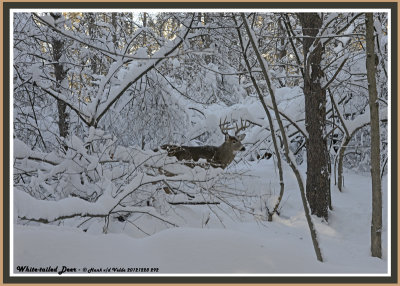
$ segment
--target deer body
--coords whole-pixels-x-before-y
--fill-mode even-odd
[[[175,157],[180,161],[185,161],[186,166],[193,167],[197,164],[190,163],[190,161],[199,161],[199,159],[205,159],[212,167],[225,169],[234,159],[238,151],[245,151],[245,147],[241,143],[245,136],[245,134],[238,135],[239,132],[249,127],[249,125],[245,121],[241,120],[241,125],[239,128],[237,121],[235,127],[230,127],[228,121],[227,123],[225,118],[224,122],[220,122],[219,126],[221,131],[225,136],[225,140],[223,144],[219,146],[188,146],[166,145],[161,146],[161,149],[168,151],[168,156]],[[233,129],[236,131],[234,136],[229,135],[228,131]]]
[[[200,159],[205,159],[211,166],[216,168],[220,167],[224,169],[234,160],[235,156],[238,151],[245,151],[245,147],[242,145],[241,141],[245,137],[245,133],[239,136],[231,136],[225,133],[225,141],[222,145],[218,146],[187,146],[165,145],[161,146],[161,149],[168,151],[168,156],[172,157],[176,157],[180,161],[188,161],[192,160],[197,162]],[[195,165],[193,164],[186,164],[192,167]]]

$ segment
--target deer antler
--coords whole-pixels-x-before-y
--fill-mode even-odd
[[[246,120],[241,119],[240,122],[240,127],[238,126],[238,122],[235,123],[235,126],[229,127],[230,123],[231,122],[227,122],[227,120],[226,116],[223,122],[221,122],[221,118],[219,126],[221,131],[224,135],[227,135],[229,130],[235,130],[235,136],[237,136],[239,132],[250,127],[251,123]]]
[[[219,126],[222,133],[222,134],[227,135],[229,130],[233,130],[235,128],[233,127],[229,127],[230,122],[227,122],[227,118],[225,117],[224,121],[222,123],[220,118],[220,122]]]
[[[239,132],[250,127],[251,123],[246,120],[241,119],[241,124],[239,128],[237,121],[235,124],[236,128],[235,126],[235,136],[237,136]]]

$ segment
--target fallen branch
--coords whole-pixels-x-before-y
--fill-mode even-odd
[[[186,201],[184,202],[168,202],[169,204],[174,205],[218,205],[221,203],[219,202],[205,202],[207,201],[200,202],[196,202]]]

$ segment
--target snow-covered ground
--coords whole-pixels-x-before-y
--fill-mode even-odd
[[[371,258],[370,252],[371,191],[370,186],[370,176],[347,171],[345,175],[345,190],[341,193],[333,186],[332,191],[332,208],[328,224],[313,216],[324,260],[323,264],[318,262],[315,256],[296,181],[290,169],[285,167],[285,189],[280,216],[274,216],[273,223],[262,220],[254,216],[235,219],[228,211],[210,212],[210,206],[176,206],[176,213],[182,220],[181,227],[160,230],[149,221],[146,231],[155,234],[139,237],[129,230],[129,223],[114,221],[107,235],[94,230],[83,231],[69,226],[42,225],[38,226],[14,225],[14,273],[18,274],[17,266],[41,267],[58,266],[59,271],[63,266],[74,268],[79,272],[84,272],[84,268],[106,269],[116,267],[127,268],[157,268],[158,273],[180,273],[261,274],[291,273],[298,274],[329,273],[348,274],[384,274],[388,272],[387,185],[387,176],[383,180],[384,200],[383,259]],[[250,187],[263,189],[267,187],[278,190],[277,175],[273,167],[273,160],[243,165],[251,171],[252,177],[242,178]],[[204,224],[205,216],[209,217],[208,223]]]

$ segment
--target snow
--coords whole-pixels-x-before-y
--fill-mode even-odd
[[[15,202],[14,206],[19,217],[25,217],[27,216],[32,219],[45,219],[49,221],[53,220],[59,217],[67,216],[75,212],[80,214],[83,216],[88,212],[95,214],[103,214],[105,211],[101,204],[92,204],[86,201],[82,200],[78,198],[68,198],[58,201],[51,201],[37,200],[32,197],[28,194],[24,192],[19,190],[15,190],[14,193]],[[93,207],[96,206],[97,208]]]
[[[370,112],[368,107],[365,112],[357,117],[353,120],[344,120],[346,126],[349,132],[349,134],[351,134],[361,127],[368,125],[370,121]],[[380,120],[385,119],[387,119],[387,110],[388,109],[384,108],[380,110],[379,114]]]
[[[267,222],[256,217],[233,221],[227,213],[218,212],[219,219],[223,219],[223,227],[207,206],[183,206],[176,209],[176,223],[182,227],[158,230],[148,225],[146,229],[154,234],[147,236],[138,236],[127,230],[119,232],[129,226],[120,222],[114,222],[108,234],[103,234],[91,228],[86,232],[64,225],[14,226],[14,267],[27,265],[31,267],[58,266],[60,270],[63,265],[76,268],[82,273],[84,268],[130,267],[149,268],[158,268],[158,273],[178,274],[277,274],[281,273],[306,274],[328,273],[343,274],[384,274],[388,271],[387,238],[387,205],[386,198],[387,178],[383,180],[384,200],[383,259],[372,258],[369,251],[370,211],[371,199],[370,180],[369,176],[346,172],[346,187],[341,194],[334,186],[332,190],[332,199],[334,210],[330,212],[329,224],[313,217],[325,261],[321,264],[316,259],[304,214],[296,181],[289,167],[285,165],[285,193],[280,216],[274,216],[274,222]],[[251,166],[253,177],[242,177],[250,188],[259,188],[266,178],[273,190],[279,183],[271,160]],[[31,212],[49,208],[34,205],[31,200],[23,200],[21,196],[30,196],[17,191],[16,201],[26,203],[16,208],[19,215],[25,210]],[[71,198],[70,207],[77,208],[76,198]],[[210,221],[204,226],[204,221],[207,217]],[[204,220],[199,221],[202,212]],[[62,275],[73,275],[73,273],[65,273]],[[47,205],[52,202],[40,202]],[[303,174],[306,169],[300,168]]]
[[[55,22],[53,17],[48,15],[43,15],[39,18],[43,21],[51,26],[55,26]]]
[[[147,53],[147,49],[146,47],[142,47],[140,48],[136,51],[135,56],[136,57],[140,59],[147,59],[148,57]]]
[[[180,67],[180,63],[178,59],[174,58],[172,61],[173,68],[176,69]]]
[[[41,64],[39,63],[35,64],[33,64],[32,67],[31,71],[32,75],[32,81],[35,82],[40,82],[41,71],[40,66],[41,68]]]
[[[25,143],[18,139],[14,139],[14,149],[13,153],[16,158],[27,158],[31,154],[31,150]]]
[[[353,22],[346,30],[343,34],[345,35],[352,34],[354,32],[355,28],[355,26]],[[351,38],[352,37],[343,37],[342,36],[341,41],[343,44],[343,46],[346,46],[347,45]]]

